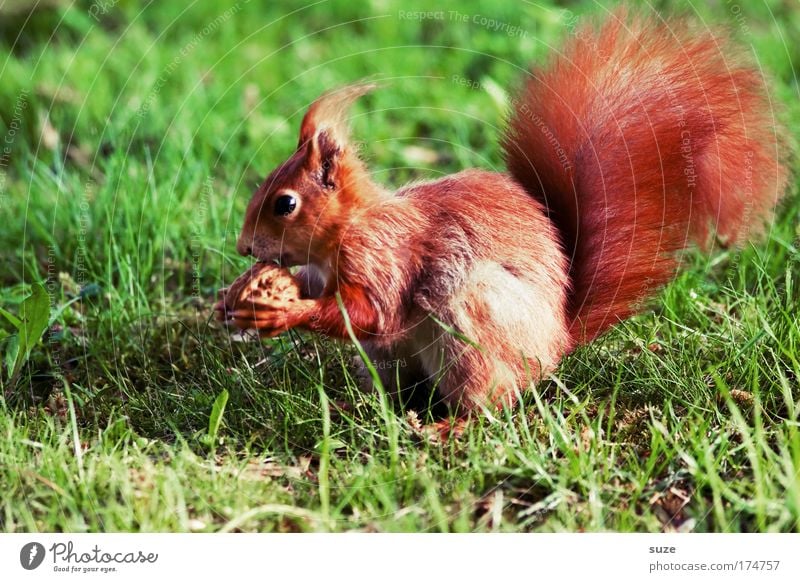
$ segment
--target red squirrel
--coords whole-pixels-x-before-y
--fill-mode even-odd
[[[268,337],[299,327],[342,339],[350,338],[343,309],[355,335],[373,362],[403,362],[403,366],[375,366],[385,387],[395,391],[428,382],[448,404],[463,412],[513,403],[519,392],[552,372],[566,354],[632,314],[677,272],[682,252],[690,245],[739,244],[763,229],[787,185],[784,142],[763,77],[719,32],[696,30],[682,21],[654,21],[617,15],[600,27],[585,27],[542,67],[533,69],[512,104],[508,126],[502,139],[508,173],[470,169],[436,180],[409,184],[393,192],[373,181],[349,136],[346,116],[350,104],[375,86],[363,83],[328,92],[311,105],[302,122],[297,150],[265,179],[249,203],[236,250],[261,262],[216,306],[222,318]],[[249,280],[258,293],[239,293]],[[293,276],[287,267],[304,266]]]

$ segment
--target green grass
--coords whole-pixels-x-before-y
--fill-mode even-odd
[[[430,419],[356,388],[352,348],[296,332],[272,342],[236,343],[208,320],[215,291],[247,266],[233,248],[249,194],[259,179],[291,151],[304,107],[325,89],[368,76],[392,79],[387,88],[367,97],[354,128],[380,181],[395,185],[472,166],[502,168],[497,138],[504,111],[489,91],[469,87],[461,79],[510,88],[528,62],[541,59],[569,33],[565,9],[552,3],[443,2],[444,20],[412,20],[399,11],[430,10],[425,3],[328,1],[306,6],[287,2],[231,4],[230,13],[215,3],[120,2],[95,21],[90,3],[56,3],[31,15],[14,11],[21,0],[0,7],[0,133],[12,142],[0,163],[0,306],[15,313],[34,281],[44,282],[54,310],[79,297],[62,311],[13,385],[3,376],[0,423],[0,531],[468,531],[683,530],[706,531],[800,531],[800,347],[797,195],[787,201],[766,243],[740,251],[690,257],[688,269],[652,303],[652,308],[566,359],[556,376],[498,419],[473,422],[460,440],[430,442],[418,426]],[[657,1],[658,11],[691,13],[708,23],[726,24],[752,49],[771,78],[793,135],[800,129],[798,93],[800,14],[784,2],[771,1],[736,5]],[[448,9],[507,22],[525,33],[513,35],[449,17]],[[601,13],[600,4],[569,4],[574,14]],[[421,162],[411,145],[427,149],[437,160]]]

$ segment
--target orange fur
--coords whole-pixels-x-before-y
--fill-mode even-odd
[[[389,193],[374,182],[349,141],[345,115],[348,106],[373,86],[361,84],[325,94],[312,105],[302,123],[298,150],[269,176],[250,201],[237,249],[244,254],[288,266],[307,265],[297,276],[305,296],[262,300],[233,309],[233,322],[271,336],[294,326],[345,339],[349,336],[336,296],[340,297],[355,334],[378,364],[384,384],[398,391],[425,381],[435,384],[445,401],[464,410],[514,401],[518,391],[553,370],[565,353],[602,333],[615,322],[634,313],[640,302],[673,277],[683,249],[693,240],[707,246],[715,238],[736,244],[765,222],[787,185],[779,135],[773,122],[763,79],[716,33],[691,31],[682,23],[652,23],[618,15],[598,31],[585,30],[542,70],[534,70],[514,105],[508,130],[503,141],[510,174],[470,170]]]
[[[504,142],[509,170],[548,210],[548,215],[558,226],[571,263],[572,293],[570,299],[571,332],[576,341],[589,341],[618,321],[632,314],[639,303],[672,278],[680,260],[679,253],[693,240],[706,247],[715,235],[727,242],[740,242],[764,224],[786,187],[787,171],[780,158],[781,141],[763,77],[721,33],[693,30],[682,22],[658,23],[616,15],[597,32],[586,26],[546,68],[533,70],[515,109]]]

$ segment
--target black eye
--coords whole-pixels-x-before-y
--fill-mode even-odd
[[[297,201],[295,197],[290,195],[281,195],[276,199],[275,204],[274,211],[276,215],[287,216],[294,212],[297,206]]]

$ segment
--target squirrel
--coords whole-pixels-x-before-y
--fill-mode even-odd
[[[327,92],[312,104],[302,120],[297,150],[265,179],[249,201],[236,251],[259,261],[216,306],[219,318],[270,337],[296,327],[346,340],[354,336],[373,362],[403,361],[403,366],[375,366],[385,387],[395,393],[420,385],[435,389],[447,405],[463,413],[513,404],[521,392],[552,373],[565,355],[641,309],[644,302],[675,276],[683,252],[693,244],[709,252],[715,244],[738,245],[762,233],[787,186],[786,142],[762,75],[722,32],[695,29],[683,20],[654,20],[618,14],[599,26],[584,26],[542,67],[533,68],[512,100],[508,124],[501,141],[508,173],[470,169],[432,181],[412,183],[392,192],[373,181],[348,133],[348,107],[377,85],[364,82]],[[303,266],[294,276],[287,268]]]

